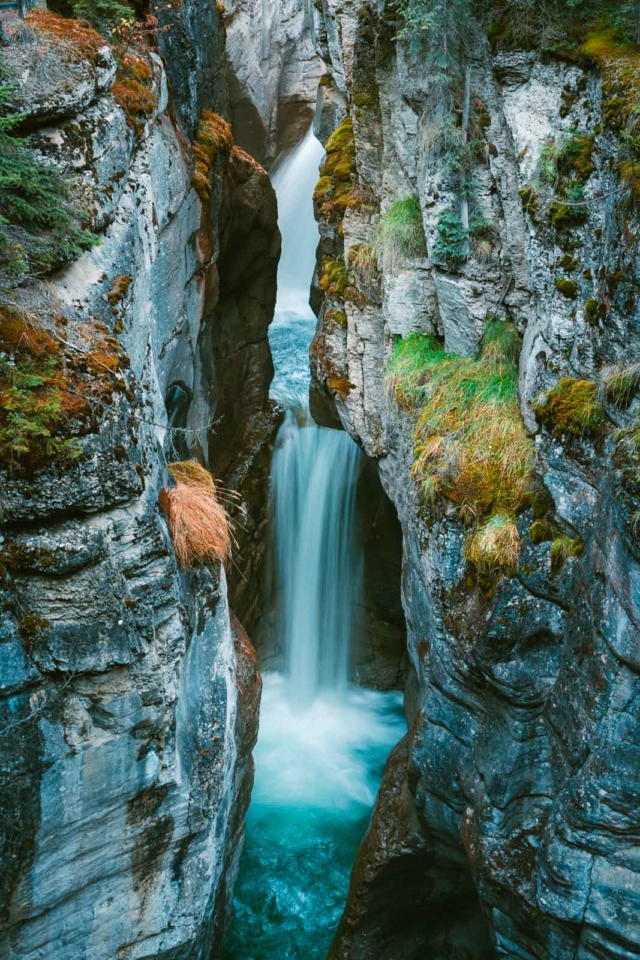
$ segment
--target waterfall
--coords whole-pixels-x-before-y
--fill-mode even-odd
[[[275,316],[276,323],[288,316],[294,320],[315,320],[309,305],[309,291],[315,263],[318,232],[311,199],[318,176],[318,168],[325,151],[310,127],[300,144],[276,166],[272,178],[278,201],[278,222],[282,237],[282,249],[278,272],[278,288]]]
[[[298,704],[309,704],[318,689],[346,687],[350,636],[354,627],[352,612],[359,604],[361,585],[361,552],[357,544],[355,524],[355,488],[362,455],[357,446],[345,432],[316,427],[308,413],[306,399],[309,380],[308,350],[315,322],[307,300],[318,238],[311,199],[323,150],[310,129],[296,149],[277,167],[273,180],[278,199],[279,223],[283,239],[279,268],[276,313],[271,339],[277,373],[273,394],[288,407],[276,444],[271,473],[274,576],[278,599],[278,635],[285,652],[290,694]]]
[[[308,704],[320,687],[344,689],[347,681],[349,643],[353,627],[352,610],[359,605],[362,583],[362,563],[355,523],[355,491],[362,453],[346,433],[318,427],[311,423],[303,410],[288,410],[278,435],[271,473],[275,546],[276,581],[279,585],[279,630],[286,655],[291,694],[297,702]]]
[[[346,432],[317,427],[308,413],[309,348],[316,323],[307,301],[318,239],[311,199],[323,150],[310,132],[274,173],[283,242],[276,313],[269,335],[276,373],[271,393],[287,410],[276,441],[271,470],[271,572],[276,598],[276,630],[285,653],[286,673],[265,672],[258,743],[255,750],[256,778],[247,820],[247,834],[235,899],[235,921],[225,947],[225,960],[324,960],[345,902],[351,868],[369,817],[387,753],[405,730],[400,694],[361,689],[347,684],[350,640],[357,626],[354,613],[362,602],[362,552],[355,517],[355,492],[363,455]]]

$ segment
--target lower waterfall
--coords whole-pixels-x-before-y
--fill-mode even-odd
[[[276,444],[271,475],[275,548],[275,580],[280,588],[280,638],[286,654],[289,698],[300,706],[309,705],[320,688],[342,690],[346,686],[348,667],[348,639],[352,632],[352,611],[357,607],[362,585],[362,562],[355,531],[355,497],[357,477],[362,455],[347,433],[317,427],[310,423],[305,410],[299,409],[288,410]]]
[[[322,150],[310,132],[274,174],[283,244],[276,315],[269,334],[276,372],[272,393],[287,409],[275,446],[271,474],[272,579],[277,600],[278,641],[284,655],[284,672],[265,672],[258,743],[255,750],[255,784],[246,822],[246,837],[234,899],[235,917],[224,948],[224,960],[324,960],[345,904],[351,869],[369,817],[387,755],[406,730],[400,694],[357,688],[348,683],[350,641],[357,627],[362,585],[362,549],[355,520],[356,485],[364,456],[348,434],[314,425],[307,408],[309,373],[308,351],[315,324],[307,300],[318,237],[311,200]]]

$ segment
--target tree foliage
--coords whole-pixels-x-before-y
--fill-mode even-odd
[[[95,236],[83,228],[83,217],[70,201],[69,189],[59,168],[45,162],[23,137],[19,136],[16,131],[24,117],[11,107],[12,85],[5,82],[0,84],[0,274],[3,280],[18,280],[29,274],[43,274],[65,261],[71,259],[98,242]]]

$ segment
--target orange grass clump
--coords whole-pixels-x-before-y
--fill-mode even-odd
[[[223,151],[228,154],[233,146],[233,137],[230,125],[221,117],[212,111],[203,111],[196,132],[193,144],[193,152],[195,160],[195,167],[193,177],[193,185],[201,200],[208,201],[210,197],[209,173],[218,154]]]
[[[131,78],[123,78],[114,84],[111,91],[114,98],[125,114],[128,124],[140,135],[144,127],[145,118],[152,114],[157,104],[157,97],[150,89],[137,79]]]
[[[25,18],[28,26],[45,33],[61,43],[70,45],[80,51],[91,61],[95,61],[99,50],[107,46],[105,39],[92,28],[87,21],[64,17],[45,11],[34,11]]]
[[[168,516],[170,530],[175,552],[181,566],[186,570],[198,565],[228,561],[231,553],[231,523],[226,511],[219,501],[215,483],[210,473],[195,460],[168,464],[169,471],[176,481],[176,486],[164,494],[161,503]]]

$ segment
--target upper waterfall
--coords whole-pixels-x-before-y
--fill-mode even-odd
[[[276,322],[283,319],[283,315],[293,314],[297,320],[315,320],[309,304],[309,290],[314,268],[318,234],[311,198],[318,175],[318,167],[325,151],[310,127],[300,144],[277,165],[272,178],[278,201],[278,220],[282,236],[282,249],[278,272],[278,289],[275,313]]]

